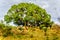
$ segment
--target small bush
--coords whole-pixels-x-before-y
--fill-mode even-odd
[[[3,37],[6,37],[10,35],[12,36],[14,34],[11,32],[11,28],[7,27],[3,30]]]
[[[6,37],[7,37],[7,34],[5,33],[1,36]]]
[[[3,33],[3,37],[12,36],[13,36],[13,33],[9,31]]]

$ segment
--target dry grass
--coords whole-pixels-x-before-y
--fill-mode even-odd
[[[40,28],[35,28],[29,27],[27,31],[24,27],[22,27],[24,28],[19,30],[19,26],[18,28],[14,28],[10,31],[13,32],[13,36],[8,36],[6,37],[0,36],[0,40],[60,40],[60,26],[56,25],[53,25],[51,29],[49,27],[47,28],[46,37],[44,34],[46,33],[44,31],[39,29]]]

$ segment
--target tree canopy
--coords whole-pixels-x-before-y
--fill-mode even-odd
[[[11,6],[11,7],[8,11],[6,15],[4,17],[4,21],[5,19],[6,23],[8,23],[12,22],[17,25],[22,25],[29,26],[27,25],[36,26],[43,26],[47,27],[52,25],[51,16],[47,13],[45,9],[44,9],[39,6],[32,3],[22,3],[15,5]]]

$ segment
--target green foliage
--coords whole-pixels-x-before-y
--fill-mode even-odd
[[[0,30],[2,34],[3,37],[6,37],[10,35],[12,36],[13,34],[11,31],[11,29],[15,26],[12,26],[8,24],[4,24],[4,21],[1,21],[0,24]]]
[[[13,33],[11,31],[12,27],[7,27],[3,29],[2,32],[4,37],[6,37],[10,35],[11,36],[13,36]]]
[[[0,29],[4,29],[6,26],[2,20],[0,22]]]
[[[4,32],[3,37],[7,37],[7,34],[5,33]]]
[[[11,22],[12,18],[9,16],[8,15],[3,16],[7,18],[4,18],[6,22],[7,21],[7,23]],[[7,20],[8,19],[8,20]]]
[[[14,5],[8,10],[7,15],[4,16],[4,20],[8,23],[10,22],[14,22],[14,24],[21,25],[21,24],[27,26],[30,24],[32,26],[38,26],[45,25],[43,26],[47,27],[52,25],[51,19],[50,21],[51,17],[46,11],[46,10],[34,4],[30,3],[21,3],[17,5]]]

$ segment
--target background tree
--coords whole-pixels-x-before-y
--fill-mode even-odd
[[[9,9],[7,13],[4,17],[4,20],[8,23],[13,22],[15,24],[19,25],[23,25],[28,26],[28,24],[32,25],[33,26],[40,26],[40,28],[42,24],[43,25],[46,27],[51,26],[52,25],[51,16],[48,14],[47,14],[46,10],[34,4],[28,3],[19,3],[21,4],[14,5]],[[44,26],[42,26],[42,27],[43,27]]]

